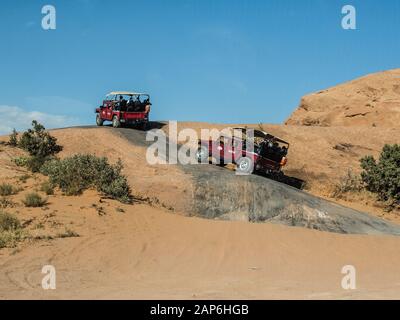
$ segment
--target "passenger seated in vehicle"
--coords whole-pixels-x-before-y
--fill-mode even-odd
[[[128,112],[132,112],[134,111],[135,103],[132,96],[129,99],[127,106],[127,110]]]
[[[151,105],[150,101],[149,98],[145,99],[143,103],[144,107],[144,111],[147,113],[151,112],[150,111],[150,108],[152,104]]]
[[[127,101],[124,99],[122,95],[120,96],[119,105],[119,110],[122,111],[126,111],[127,107]]]
[[[141,112],[142,110],[142,104],[140,100],[140,99],[139,95],[134,103],[134,111],[137,112]]]

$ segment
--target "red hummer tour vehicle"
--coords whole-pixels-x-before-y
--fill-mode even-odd
[[[272,135],[260,130],[245,128],[229,128],[229,134],[223,134],[216,140],[211,139],[207,141],[199,140],[196,156],[199,163],[209,163],[210,157],[214,164],[224,165],[232,163],[236,165],[236,172],[243,174],[259,173],[271,176],[279,176],[283,174],[282,169],[287,163],[287,155],[289,147],[289,143]]]
[[[101,127],[105,121],[112,121],[112,126],[116,128],[127,125],[137,125],[142,129],[146,129],[149,121],[150,106],[151,106],[149,94],[121,91],[116,91],[108,94],[100,107],[96,109],[96,124]]]

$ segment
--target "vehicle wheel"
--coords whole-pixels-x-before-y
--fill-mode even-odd
[[[252,159],[248,157],[242,157],[235,163],[237,164],[236,168],[236,172],[239,174],[246,175],[252,174],[254,170],[254,163]]]
[[[96,119],[96,125],[99,126],[103,126],[104,121],[101,118],[100,114],[97,114]]]
[[[208,148],[204,146],[200,146],[197,151],[196,154],[197,161],[200,163],[208,163],[209,157],[209,153]]]
[[[114,128],[118,128],[122,126],[121,125],[120,121],[117,116],[114,116],[112,121],[112,125]]]

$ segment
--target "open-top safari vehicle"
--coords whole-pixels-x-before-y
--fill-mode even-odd
[[[96,123],[99,127],[103,125],[104,121],[111,121],[114,128],[117,128],[126,125],[136,125],[143,129],[146,129],[148,123],[151,103],[150,102],[150,98],[149,94],[121,91],[115,91],[106,95],[102,105],[98,108],[96,108]]]
[[[230,128],[228,131],[229,134],[222,134],[219,138],[206,141],[199,140],[196,156],[198,161],[202,163],[209,163],[210,157],[213,163],[221,165],[232,163],[236,165],[236,172],[243,174],[249,174],[256,172],[268,175],[278,175],[282,174],[282,167],[286,165],[287,161],[287,155],[289,147],[289,143],[281,139],[263,131],[259,130],[244,128]]]

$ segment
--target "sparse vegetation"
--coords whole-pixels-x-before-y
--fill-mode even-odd
[[[17,146],[29,153],[30,157],[26,158],[21,157],[14,160],[17,165],[23,166],[27,166],[27,168],[33,172],[39,172],[42,165],[56,154],[62,150],[62,147],[57,144],[57,139],[49,134],[45,129],[46,128],[35,120],[31,122],[33,128],[28,130],[22,134],[22,135],[18,142],[16,134],[13,138],[13,143],[16,143]]]
[[[362,190],[364,186],[360,177],[360,176],[354,173],[350,170],[348,170],[345,176],[341,177],[338,183],[335,185],[332,196],[336,198],[341,198],[345,194],[351,192],[358,192]]]
[[[80,235],[76,232],[70,229],[66,228],[64,232],[63,233],[59,233],[57,236],[57,238],[65,238],[80,237]]]
[[[44,229],[45,226],[44,226],[43,222],[41,222],[37,223],[34,227],[34,229]]]
[[[4,248],[7,247],[11,248],[16,246],[17,242],[23,240],[25,236],[20,221],[15,216],[5,212],[0,212],[0,248]]]
[[[106,213],[104,209],[105,208],[101,206],[97,206],[99,207],[96,207],[97,214],[100,216],[102,216],[106,215]]]
[[[42,207],[47,204],[47,200],[43,198],[38,194],[34,192],[26,195],[25,200],[24,198],[23,202],[26,207]]]
[[[16,230],[21,228],[21,224],[17,217],[14,216],[14,215],[4,212],[0,211],[0,232],[5,231],[9,231]]]
[[[29,178],[30,178],[32,177],[28,174],[25,174],[17,178],[21,181],[21,182],[26,183]]]
[[[42,167],[45,162],[51,159],[50,157],[45,158],[34,156],[30,156],[32,157],[27,158],[26,165],[27,169],[34,173],[40,172],[41,167]]]
[[[41,185],[40,191],[44,192],[45,193],[47,194],[45,195],[54,195],[54,187],[50,182],[46,181],[47,182],[43,182]]]
[[[17,243],[25,239],[27,237],[26,236],[22,229],[17,229],[19,230],[12,231],[8,231],[0,232],[0,248],[12,248],[16,247]]]
[[[45,129],[46,128],[35,120],[31,122],[33,129],[30,129],[22,134],[22,136],[18,143],[18,146],[25,150],[32,156],[40,158],[46,158],[54,155],[61,151],[62,147],[57,144],[57,139],[49,134]]]
[[[13,147],[16,147],[18,144],[18,134],[16,130],[14,128],[13,131],[9,138],[8,146],[9,145]]]
[[[344,194],[354,192],[366,191],[376,195],[379,201],[384,202],[388,211],[396,207],[400,207],[400,145],[396,144],[394,145],[385,145],[381,153],[379,160],[377,161],[371,156],[366,156],[360,160],[362,170],[361,175],[357,175],[350,171],[343,177],[340,180],[335,187],[332,196],[336,198],[342,198]]]
[[[6,183],[2,183],[1,185],[0,183],[0,196],[8,196],[16,194],[18,191],[19,190],[15,188],[10,184]]]
[[[379,200],[388,203],[389,207],[400,206],[400,145],[396,144],[392,145],[385,145],[377,162],[372,156],[367,156],[361,159],[361,166],[363,170],[361,174],[362,181],[365,183],[366,189],[376,194]]]
[[[28,162],[28,158],[26,157],[17,157],[12,160],[17,166],[22,167],[26,167]]]
[[[62,160],[53,160],[46,162],[42,168],[41,172],[50,177],[50,183],[59,187],[66,195],[76,195],[80,194],[85,190],[91,188],[95,188],[100,192],[109,197],[124,202],[131,202],[131,191],[126,178],[122,173],[123,166],[121,160],[115,165],[109,164],[107,159],[103,157],[102,158],[91,155],[76,155]]]
[[[41,185],[41,190],[48,195],[54,194],[54,187],[57,186],[67,195],[80,195],[85,189],[94,188],[106,196],[126,203],[131,203],[131,191],[126,177],[121,174],[123,166],[121,161],[114,165],[109,164],[107,158],[101,158],[91,155],[77,155],[61,160],[54,157],[63,148],[57,144],[57,139],[49,134],[41,124],[34,120],[32,123],[32,128],[23,133],[19,140],[16,132],[13,132],[11,140],[18,146],[29,153],[30,157],[20,157],[13,160],[18,166],[24,166],[33,172],[40,172],[50,177],[49,183]],[[30,194],[28,199],[24,200],[25,206],[41,206],[43,205],[39,195]],[[28,177],[24,176],[19,179],[25,183]]]
[[[0,208],[3,209],[10,207],[14,207],[15,205],[16,204],[7,197],[1,197],[0,200]]]

